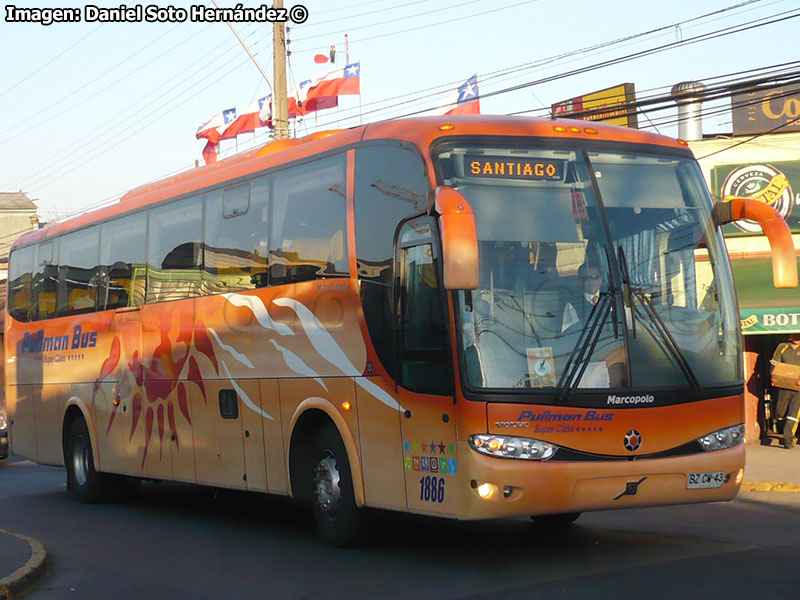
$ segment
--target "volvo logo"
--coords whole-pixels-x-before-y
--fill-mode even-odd
[[[641,445],[642,439],[641,434],[637,430],[633,429],[625,434],[624,439],[624,446],[628,451],[633,452],[639,449]]]

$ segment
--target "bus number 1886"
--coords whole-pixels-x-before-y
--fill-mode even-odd
[[[443,503],[445,496],[445,477],[427,476],[423,476],[420,480],[420,500],[434,502]]]

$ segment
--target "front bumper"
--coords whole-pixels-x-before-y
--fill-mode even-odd
[[[729,449],[677,457],[606,462],[567,462],[529,461],[491,457],[479,454],[471,449],[466,442],[459,442],[459,452],[461,467],[459,483],[464,491],[457,516],[461,519],[481,519],[529,515],[536,515],[731,500],[737,495],[740,485],[736,477],[745,464],[745,445],[741,444]],[[721,471],[726,475],[726,482],[718,488],[687,489],[688,474]],[[488,498],[481,498],[477,490],[482,483],[492,484],[497,491]]]

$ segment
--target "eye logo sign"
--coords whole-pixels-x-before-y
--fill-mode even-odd
[[[633,452],[639,449],[641,445],[642,441],[642,437],[640,433],[636,430],[632,429],[625,434],[624,439],[624,445],[627,451]]]
[[[793,192],[788,178],[779,170],[769,165],[760,165],[756,164],[740,167],[732,171],[726,178],[722,186],[721,193],[723,200],[729,196],[744,197],[760,201],[773,207],[785,220],[791,214],[793,206]],[[757,223],[749,220],[741,220],[733,223],[741,231],[751,233],[761,233],[761,228]]]

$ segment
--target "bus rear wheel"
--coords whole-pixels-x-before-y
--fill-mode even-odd
[[[70,425],[68,430],[66,460],[67,478],[67,490],[82,502],[95,503],[108,499],[112,488],[111,476],[98,472],[95,468],[90,437],[86,423],[83,418],[76,418]]]
[[[314,516],[319,536],[325,542],[331,545],[340,547],[356,545],[364,541],[367,527],[364,511],[356,505],[349,462],[344,444],[334,425],[328,424],[319,429],[312,449],[310,465],[311,493]]]
[[[531,518],[537,526],[555,529],[566,527],[568,526],[578,519],[582,513],[580,512],[575,512],[571,513],[554,514],[542,515],[531,515]]]

